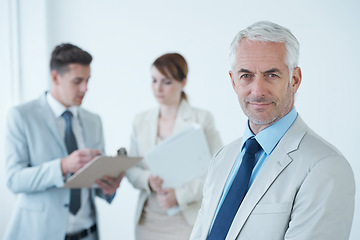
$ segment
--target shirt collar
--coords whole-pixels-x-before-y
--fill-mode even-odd
[[[256,136],[252,132],[247,121],[242,141],[241,150],[242,151],[244,147],[244,144],[248,138],[255,137],[258,142],[267,155],[270,155],[273,150],[284,135],[293,123],[297,117],[297,112],[294,106],[291,111],[286,115],[271,125],[259,132]]]
[[[74,118],[77,118],[78,116],[78,107],[76,106],[72,106],[68,108],[67,108],[54,98],[50,92],[47,92],[46,94],[46,98],[48,103],[56,118],[59,118],[64,112],[64,111],[68,110],[73,114]]]

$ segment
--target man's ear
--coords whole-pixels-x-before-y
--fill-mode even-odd
[[[53,85],[54,84],[58,84],[58,78],[59,74],[56,70],[52,70],[51,73],[51,77]]]
[[[293,93],[294,95],[297,91],[300,85],[302,79],[302,75],[300,67],[296,67],[293,71],[292,75],[292,79],[291,84]]]
[[[229,74],[234,91],[236,87],[236,85],[234,79],[234,73],[231,71],[229,71]]]

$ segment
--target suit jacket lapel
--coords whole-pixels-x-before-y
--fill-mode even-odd
[[[159,114],[159,108],[155,108],[157,109],[152,110],[149,116],[148,123],[147,134],[145,135],[147,139],[146,139],[148,144],[150,144],[145,148],[148,150],[152,148],[156,145],[157,139],[158,124]]]
[[[281,173],[292,161],[291,157],[289,155],[290,152],[296,151],[299,145],[301,140],[306,133],[307,127],[300,117],[299,115],[296,120],[278,144],[259,173],[245,197],[235,217],[226,239],[236,239],[243,226],[257,204],[272,184]]]
[[[235,217],[232,225],[229,231],[228,239],[236,239],[237,235],[241,230],[250,214],[276,178],[291,161],[292,161],[290,157],[288,157],[287,153],[282,150],[279,150],[275,153],[274,151],[265,164],[263,168],[253,183],[240,206],[238,211]]]
[[[37,110],[38,112],[38,116],[44,116],[40,119],[42,119],[44,124],[49,130],[52,134],[58,143],[63,149],[66,153],[67,152],[64,141],[60,139],[60,135],[56,121],[55,117],[50,107],[47,102],[46,97],[46,92],[45,94],[41,96],[38,100],[38,106]]]
[[[94,125],[88,120],[90,120],[86,115],[86,114],[83,110],[83,109],[79,107],[78,109],[79,119],[80,123],[82,127],[84,144],[85,147],[89,147],[90,145],[90,143],[88,141],[92,139],[91,134],[92,129]]]
[[[191,124],[192,110],[189,104],[186,100],[182,100],[180,104],[175,123],[173,131],[173,135],[179,132],[187,127]]]

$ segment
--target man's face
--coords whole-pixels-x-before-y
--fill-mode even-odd
[[[61,74],[54,70],[51,72],[53,81],[52,91],[51,92],[55,99],[62,103],[65,107],[76,106],[82,105],[81,104],[87,90],[87,86],[90,75],[90,66],[79,64],[69,64],[67,71]]]
[[[289,71],[285,61],[286,51],[284,43],[266,43],[258,41],[252,41],[245,38],[241,40],[237,49],[235,67],[234,72],[229,72],[232,82],[233,87],[237,95],[243,111],[249,119],[251,128],[255,134],[285,116],[292,108],[294,104],[294,96],[301,82],[301,72],[300,68],[295,68],[292,74],[291,81],[289,81]]]

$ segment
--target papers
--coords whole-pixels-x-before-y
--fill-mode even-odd
[[[163,188],[171,187],[172,188],[180,187],[189,182],[206,174],[211,157],[207,141],[204,133],[200,125],[196,124],[192,124],[190,127],[179,133],[165,140],[146,153],[144,157],[153,175],[161,177],[164,181]]]
[[[102,178],[105,175],[113,177],[117,177],[122,172],[135,165],[135,164],[142,159],[139,157],[117,156],[113,157],[109,156],[98,156],[93,159],[86,165],[70,177],[67,180],[64,187],[67,188],[87,188],[96,187],[95,181]]]

